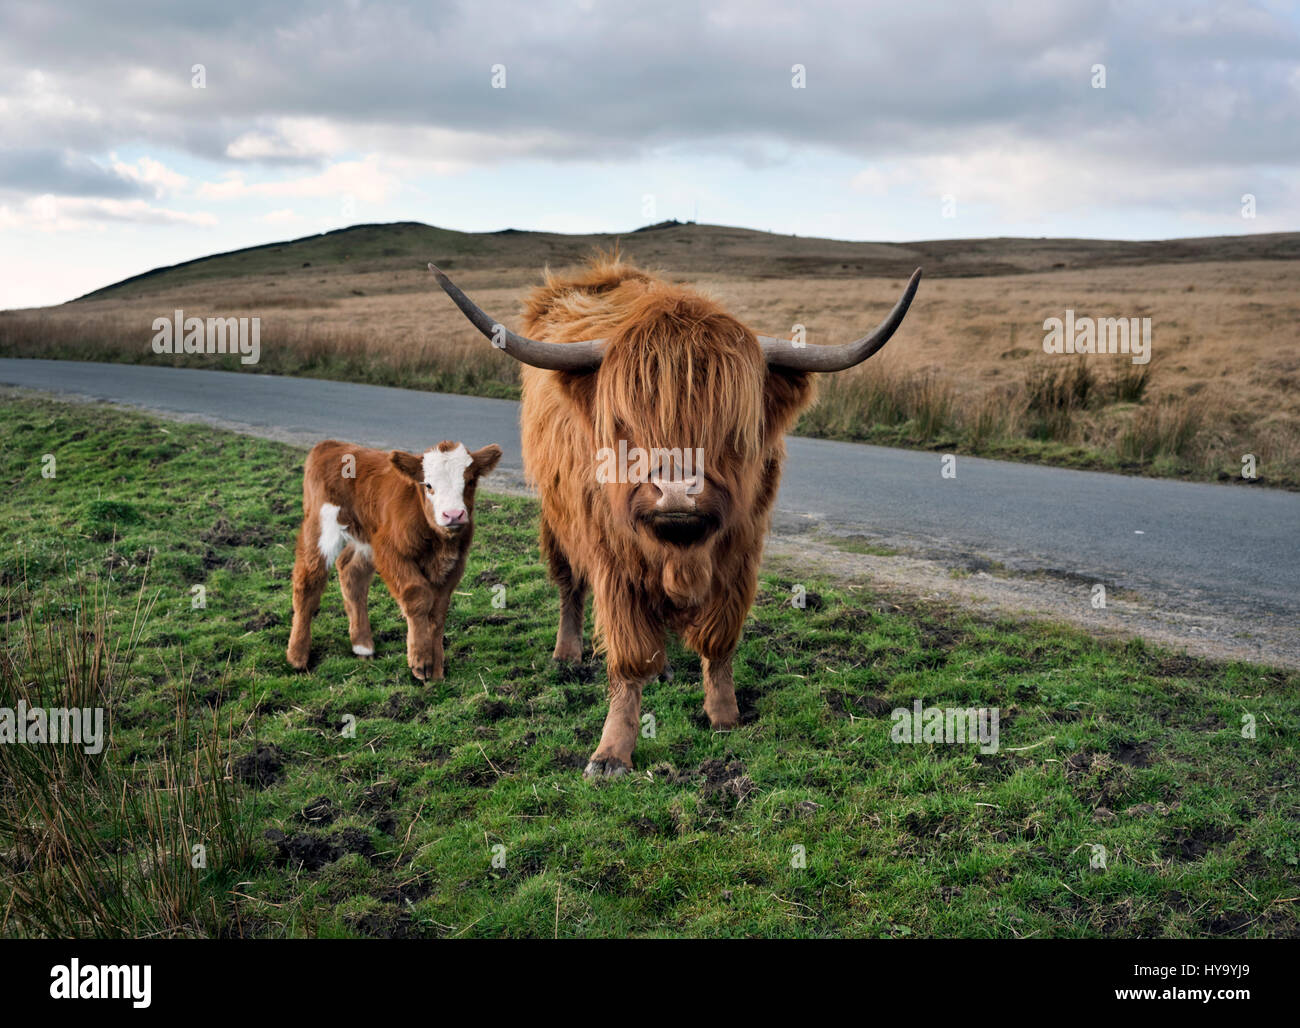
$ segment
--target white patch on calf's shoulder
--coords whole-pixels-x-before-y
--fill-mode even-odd
[[[429,450],[423,456],[424,483],[434,488],[432,499],[435,516],[439,524],[447,524],[446,511],[465,509],[464,492],[465,484],[464,473],[474,461],[462,443],[449,451]]]
[[[339,520],[340,506],[326,503],[321,506],[320,517],[320,537],[318,541],[318,547],[328,566],[333,566],[344,549],[351,545],[358,555],[373,563],[373,550],[370,544],[358,540],[348,530],[349,526],[341,524]]]

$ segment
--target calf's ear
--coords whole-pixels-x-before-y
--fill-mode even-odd
[[[393,466],[402,474],[417,483],[423,482],[423,460],[419,457],[399,450],[395,450],[390,452],[390,460]]]
[[[475,478],[491,472],[498,462],[502,455],[502,450],[498,444],[490,444],[477,451],[471,453],[473,464],[473,472]]]

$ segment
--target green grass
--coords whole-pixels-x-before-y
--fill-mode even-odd
[[[492,936],[1295,936],[1300,807],[1295,787],[1298,675],[1245,664],[1214,665],[1133,644],[1103,644],[1061,627],[977,620],[954,611],[894,604],[828,580],[808,580],[805,609],[790,606],[791,581],[767,575],[735,663],[743,727],[715,736],[704,721],[698,660],[675,647],[673,683],[651,683],[644,699],[658,732],[641,740],[629,778],[593,785],[580,777],[603,720],[604,671],[597,660],[567,672],[549,666],[558,603],[538,557],[532,501],[481,495],[475,548],[448,624],[448,680],[424,687],[408,675],[397,607],[376,582],[371,606],[379,655],[371,662],[351,657],[339,591],[332,583],[316,625],[312,671],[294,675],[284,662],[302,452],[282,445],[97,407],[5,399],[0,427],[7,489],[0,496],[0,583],[8,596],[5,638],[10,660],[24,660],[19,628],[65,621],[85,587],[99,589],[114,633],[126,630],[141,595],[154,604],[109,693],[111,736],[102,771],[124,776],[157,766],[204,723],[219,723],[220,766],[252,846],[198,872],[185,907],[155,920],[174,934]],[[1001,708],[1001,751],[983,756],[974,745],[895,745],[888,711],[917,699],[938,706]],[[34,874],[9,841],[0,838],[0,913]],[[1093,843],[1107,848],[1106,870],[1089,869]],[[8,934],[41,931],[1,913]],[[1258,738],[1241,737],[1242,715],[1254,716]],[[41,477],[43,454],[56,456],[56,478]],[[506,607],[493,607],[494,585],[505,584]],[[193,586],[205,586],[206,607],[193,607]],[[123,836],[123,826],[101,825],[100,836]]]
[[[826,535],[822,534],[817,537],[817,541],[825,545],[831,546],[844,552],[875,556],[896,556],[902,553],[899,549],[878,544],[860,535],[842,536]]]

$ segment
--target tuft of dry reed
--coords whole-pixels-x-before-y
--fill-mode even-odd
[[[173,717],[153,759],[126,765],[112,754],[112,724],[121,707],[133,659],[153,606],[142,585],[129,625],[118,627],[101,590],[84,582],[58,595],[30,593],[25,583],[11,589],[4,600],[3,650],[0,654],[0,707],[102,709],[105,747],[95,755],[76,744],[0,744],[0,935],[65,938],[78,937],[212,936],[226,932],[229,918],[228,890],[238,872],[252,864],[251,818],[239,806],[227,764],[234,727],[221,725],[216,711],[195,722],[189,714],[190,683],[183,676],[177,687]]]

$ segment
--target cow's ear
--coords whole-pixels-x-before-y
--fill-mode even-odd
[[[807,373],[779,368],[769,368],[764,391],[765,434],[768,439],[778,439],[790,430],[798,416],[816,397],[816,382],[813,376]]]
[[[474,478],[477,478],[490,472],[494,469],[502,455],[502,450],[498,444],[490,444],[477,451],[471,453]]]
[[[423,482],[423,462],[421,458],[412,454],[399,450],[395,450],[390,452],[390,460],[393,466],[402,474],[417,483]]]

